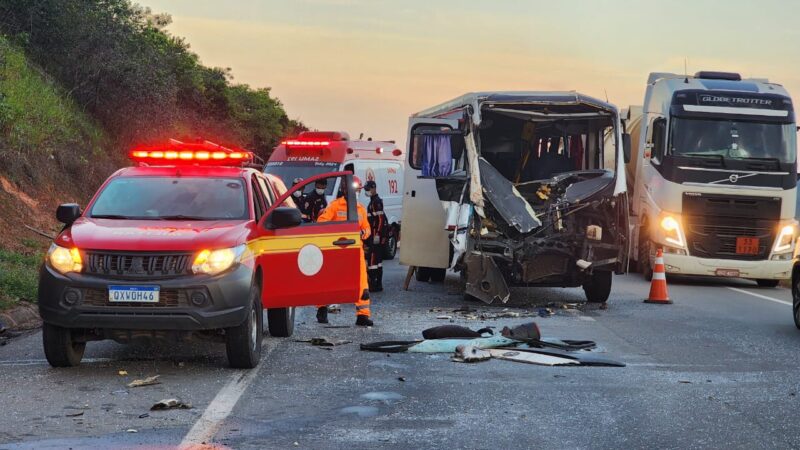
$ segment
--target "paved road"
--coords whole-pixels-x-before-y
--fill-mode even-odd
[[[732,280],[671,280],[670,293],[676,304],[668,306],[642,304],[648,285],[635,275],[617,277],[608,310],[582,304],[580,309],[559,309],[554,316],[536,319],[545,336],[597,340],[602,354],[628,363],[626,368],[571,367],[551,368],[495,360],[473,365],[452,363],[447,355],[367,353],[350,343],[327,351],[294,340],[265,339],[267,353],[257,372],[227,370],[221,345],[123,346],[108,342],[88,344],[86,362],[77,369],[54,370],[43,360],[39,332],[20,337],[0,349],[0,403],[4,412],[0,421],[0,448],[169,448],[181,444],[209,442],[232,448],[600,448],[787,448],[799,446],[800,422],[793,419],[800,405],[798,376],[800,336],[791,319],[791,295],[787,289],[758,289],[754,283]],[[377,295],[374,309],[378,327],[326,329],[314,323],[312,310],[300,312],[295,338],[328,337],[364,342],[391,339],[417,339],[424,328],[450,322],[436,318],[464,304],[452,278],[445,285],[413,284],[411,293],[399,290],[405,269],[392,264],[387,270],[387,292]],[[523,311],[535,304],[583,302],[580,289],[536,289],[517,292],[511,311]],[[154,401],[175,396],[193,404],[193,409],[148,412]],[[454,322],[475,328],[513,324],[531,319],[466,320],[455,314]],[[159,373],[162,385],[126,389],[127,381]],[[353,325],[353,307],[345,307],[343,313],[331,316],[334,325]]]

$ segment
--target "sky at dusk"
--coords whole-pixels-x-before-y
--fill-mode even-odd
[[[794,96],[800,94],[800,2],[773,0],[747,1],[636,1],[614,0],[573,1],[363,0],[134,0],[154,11],[172,14],[173,22],[167,29],[175,35],[184,37],[206,65],[232,68],[235,82],[269,88],[284,104],[290,116],[301,120],[313,129],[349,131],[353,137],[362,132],[376,139],[394,139],[404,143],[408,115],[467,92],[482,90],[576,90],[622,106],[641,104],[648,72],[658,71],[683,73],[686,59],[690,74],[700,70],[736,71],[747,77],[767,78],[784,85]]]

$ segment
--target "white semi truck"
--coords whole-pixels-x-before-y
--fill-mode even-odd
[[[630,256],[647,279],[651,278],[656,247],[663,248],[666,273],[734,277],[756,280],[761,287],[772,287],[791,276],[793,251],[798,227],[795,218],[797,183],[795,115],[791,98],[782,86],[760,79],[743,79],[736,73],[700,72],[693,76],[659,73],[649,74],[643,107],[631,106],[622,119],[632,142],[632,156],[626,167],[630,208],[631,245]]]

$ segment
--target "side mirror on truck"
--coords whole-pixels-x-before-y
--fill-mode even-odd
[[[56,217],[58,221],[68,226],[69,226],[76,220],[80,217],[82,213],[79,205],[74,203],[68,203],[59,205],[56,212]]]
[[[277,207],[266,220],[264,224],[265,228],[272,230],[277,229],[283,229],[298,226],[302,223],[302,215],[299,209],[291,207]]]
[[[631,158],[631,136],[627,133],[622,133],[622,145],[624,160],[626,164],[630,162]]]

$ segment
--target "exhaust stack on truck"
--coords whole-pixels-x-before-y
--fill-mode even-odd
[[[743,79],[736,73],[700,72],[693,76],[659,73],[649,75],[643,107],[632,106],[623,112],[624,123],[632,141],[632,156],[626,167],[631,217],[631,258],[648,279],[652,276],[652,266],[656,248],[663,248],[666,273],[753,278],[762,286],[775,286],[779,281],[790,277],[797,226],[795,215],[797,173],[796,162],[796,127],[792,99],[782,86],[759,79]]]

